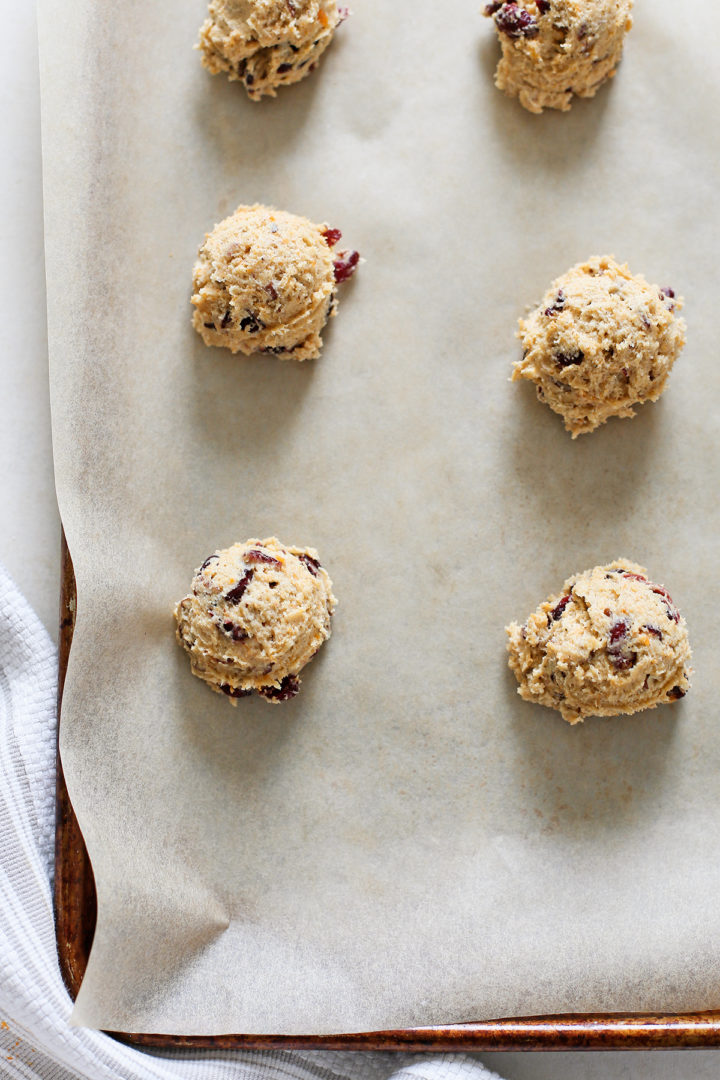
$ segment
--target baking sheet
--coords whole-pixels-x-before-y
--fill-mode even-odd
[[[713,481],[720,464],[714,343],[718,76],[709,65],[720,31],[690,4],[641,3],[616,82],[566,115],[530,116],[491,86],[497,48],[491,26],[471,4],[361,2],[313,77],[269,103],[250,104],[240,88],[206,75],[192,49],[203,4],[40,0],[51,385],[58,498],[78,580],[78,616],[64,699],[61,750],[68,787],[93,861],[100,910],[93,949],[72,1022],[139,1032],[317,1034],[560,1011],[717,1008],[720,848],[713,605],[719,512]],[[644,564],[669,587],[689,623],[697,673],[691,695],[673,708],[571,728],[552,713],[520,702],[505,663],[505,623],[522,617],[571,572],[623,554]],[[662,402],[573,443],[528,387],[508,384],[516,319],[558,273],[589,254],[609,251],[687,298],[688,343]],[[251,699],[235,710],[193,678],[173,635],[172,606],[207,553],[239,539],[272,534],[318,548],[340,598],[333,637],[307,671],[301,696],[279,709]],[[204,232],[241,202],[263,201],[336,225],[367,260],[342,297],[320,361],[299,365],[208,350],[189,326],[191,265]]]

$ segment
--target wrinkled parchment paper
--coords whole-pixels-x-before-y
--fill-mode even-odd
[[[52,395],[58,495],[79,585],[78,617],[61,718],[66,780],[92,857],[100,903],[96,940],[73,1020],[92,1027],[170,1033],[326,1033],[559,1011],[711,1008],[720,1006],[720,742],[717,738],[717,589],[720,378],[716,361],[720,24],[696,4],[642,0],[616,82],[566,115],[531,116],[492,87],[497,42],[477,3],[361,0],[313,77],[270,102],[250,104],[240,87],[206,75],[192,50],[204,3],[40,0]],[[556,714],[521,702],[506,666],[504,624],[525,615],[570,573],[621,555],[640,561],[670,589],[689,622],[696,670],[692,695],[672,708],[570,728]],[[574,443],[528,385],[509,384],[516,319],[556,275],[589,254],[609,252],[685,295],[689,340],[663,400]],[[247,699],[236,710],[194,678],[174,638],[171,608],[208,552],[237,540],[269,534],[318,548],[340,599],[333,638],[307,671],[301,696],[281,708]],[[245,359],[204,347],[189,325],[191,265],[204,232],[241,202],[264,201],[340,227],[367,260],[343,294],[320,361],[300,365],[274,358]]]

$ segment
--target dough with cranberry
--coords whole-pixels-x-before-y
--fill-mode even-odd
[[[633,417],[635,405],[659,399],[665,388],[671,370],[685,342],[685,323],[677,314],[684,302],[670,288],[651,285],[640,275],[632,275],[626,265],[619,265],[612,256],[594,257],[576,266],[554,282],[537,308],[526,318],[519,321],[519,334],[523,347],[523,358],[515,364],[512,380],[529,379],[536,383],[538,398],[563,417],[566,429],[575,436],[595,430],[612,416]]]
[[[622,54],[625,36],[632,25],[631,11],[634,0],[509,0],[497,0],[485,6],[485,14],[493,17],[502,48],[502,55],[495,76],[496,86],[518,100],[524,107],[535,114],[549,108],[565,111],[570,109],[573,96],[592,98],[602,84],[614,75]]]
[[[258,204],[240,207],[207,234],[194,269],[192,303],[195,307],[193,324],[207,345],[226,347],[234,353],[266,353],[299,360],[317,358],[322,345],[321,332],[328,318],[337,312],[336,285],[351,276],[360,258],[357,252],[333,252],[332,248],[342,236],[339,231],[298,216]]]
[[[176,605],[177,639],[189,654],[192,672],[216,691],[224,693],[233,704],[254,691],[273,704],[292,698],[300,688],[299,674],[331,634],[331,617],[336,605],[331,582],[314,549],[284,546],[275,537],[262,540],[251,539],[210,555],[194,575],[190,593]]]
[[[685,620],[680,615],[665,587],[650,581],[644,568],[622,558],[606,566],[598,566],[568,579],[559,592],[540,605],[522,626],[514,623],[507,627],[509,664],[519,683],[518,693],[526,700],[558,710],[571,725],[591,716],[630,714],[683,698],[689,688],[691,654]]]
[[[213,74],[225,72],[231,81],[241,81],[251,99],[257,101],[265,95],[275,97],[278,87],[298,82],[314,70],[320,57],[331,42],[336,28],[347,15],[347,9],[339,9],[335,0],[211,0],[208,17],[201,28],[199,45],[204,66]]]

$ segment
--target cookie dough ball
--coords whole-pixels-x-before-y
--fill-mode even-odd
[[[264,95],[275,97],[278,87],[298,82],[314,69],[318,60],[332,40],[335,30],[348,14],[347,8],[339,8],[335,0],[212,0],[209,6],[209,16],[201,28],[199,45],[204,66],[213,74],[225,72],[232,81],[242,81],[251,99],[258,100]]]
[[[571,725],[589,717],[632,713],[681,699],[689,688],[691,654],[686,625],[665,588],[650,581],[644,568],[622,559],[569,578],[561,592],[540,605],[522,627],[514,623],[507,627],[509,664],[519,683],[519,694],[526,700],[557,709]]]
[[[602,84],[614,75],[622,53],[625,35],[632,26],[631,10],[634,0],[525,0],[521,2],[497,0],[486,5],[485,14],[494,18],[502,48],[502,57],[496,72],[496,85],[510,96],[517,97],[524,107],[535,114],[547,108],[569,111],[573,96],[593,97]]]
[[[211,554],[194,575],[191,591],[175,608],[178,641],[189,653],[192,671],[215,691],[225,693],[233,703],[255,691],[273,704],[290,699],[300,690],[299,674],[331,633],[331,618],[336,604],[331,581],[312,548],[285,547],[275,537],[262,540],[251,540]]]
[[[591,258],[555,280],[538,307],[528,318],[519,320],[519,333],[523,346],[523,359],[515,364],[512,380],[529,379],[536,383],[538,398],[563,417],[566,429],[574,436],[593,431],[610,417],[633,417],[635,405],[658,399],[664,391],[670,371],[685,342],[685,322],[676,315],[684,302],[671,289],[652,285],[609,256]]]
[[[332,247],[340,238],[340,232],[300,217],[260,205],[242,206],[207,234],[194,269],[192,302],[195,307],[193,324],[207,345],[221,346],[246,355],[263,351],[298,360],[317,358],[322,345],[321,332],[328,318],[337,311],[336,284],[351,276],[360,258],[356,251],[333,254]]]

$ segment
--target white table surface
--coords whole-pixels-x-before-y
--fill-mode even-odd
[[[0,125],[0,213],[3,257],[0,261],[0,361],[2,365],[3,418],[0,429],[0,560],[7,566],[54,638],[57,634],[60,529],[53,478],[48,391],[38,73],[35,12],[32,0],[0,0],[3,34],[0,43]],[[486,1064],[511,1080],[691,1080],[720,1080],[720,1051],[617,1054],[589,1053],[483,1055]],[[475,17],[477,4],[470,4],[468,17]]]

